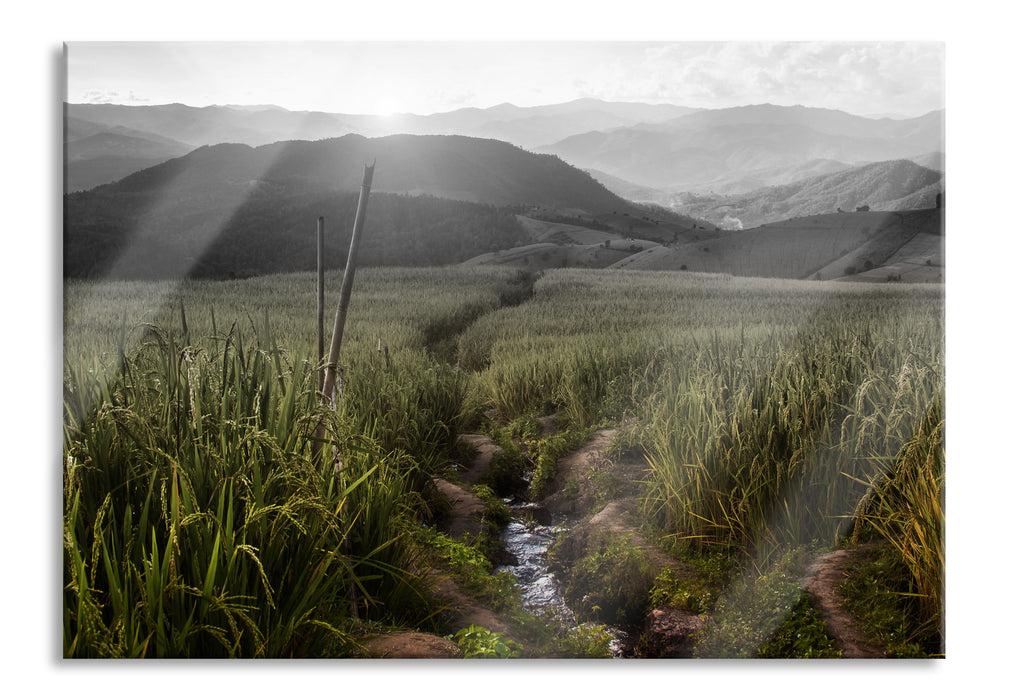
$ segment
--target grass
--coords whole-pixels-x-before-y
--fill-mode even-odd
[[[244,656],[341,655],[353,647],[354,615],[385,624],[406,624],[423,605],[425,582],[413,572],[418,540],[408,534],[426,515],[430,479],[447,469],[459,432],[486,427],[487,413],[515,448],[498,459],[490,487],[532,470],[536,495],[548,488],[556,459],[600,424],[622,424],[621,450],[643,456],[650,466],[641,504],[653,531],[697,557],[728,550],[760,575],[771,575],[781,557],[805,547],[834,546],[849,535],[881,541],[900,558],[918,618],[941,631],[944,593],[943,298],[941,287],[735,279],[721,275],[552,270],[535,279],[519,272],[488,267],[445,270],[363,270],[358,276],[341,362],[341,397],[336,412],[320,408],[316,398],[315,284],[310,275],[283,275],[225,282],[64,284],[64,645],[67,656]],[[320,421],[328,426],[326,449],[338,448],[342,470],[313,458],[313,430]],[[532,416],[559,413],[565,432],[541,437]],[[792,615],[795,599],[774,605]]]
[[[901,449],[895,460],[889,463],[887,472],[880,474],[859,516],[856,536],[875,535],[887,544],[891,555],[899,559],[902,569],[907,572],[909,586],[900,593],[914,608],[920,626],[919,635],[937,641],[940,648],[944,641],[945,597],[944,420],[941,404],[938,400],[926,414],[918,431]]]
[[[67,284],[65,291],[64,412],[64,652],[66,656],[210,657],[344,656],[354,647],[351,629],[359,617],[397,623],[417,622],[427,614],[426,581],[415,572],[416,549],[406,535],[411,524],[424,515],[418,495],[455,440],[465,392],[465,380],[443,360],[430,356],[430,341],[448,347],[452,338],[431,336],[441,320],[493,307],[521,288],[520,275],[484,273],[475,292],[473,274],[406,308],[390,310],[389,294],[411,299],[401,285],[417,282],[384,270],[364,277],[358,304],[368,322],[355,325],[345,360],[343,395],[337,413],[319,405],[316,388],[307,276],[274,277],[231,283],[188,283],[177,289],[164,284]],[[335,448],[340,460],[314,458],[312,437],[319,422],[329,426],[323,456]],[[370,349],[380,336],[393,349],[390,362]]]
[[[275,348],[260,349],[235,339],[220,356],[211,357],[179,342],[170,334],[158,335],[157,347],[125,361],[120,374],[103,379],[67,364],[64,391],[64,652],[66,656],[133,657],[261,657],[341,655],[354,643],[343,631],[347,620],[382,602],[386,614],[405,615],[416,602],[423,584],[409,573],[407,553],[399,543],[395,525],[410,510],[405,488],[412,463],[404,454],[386,454],[365,439],[331,436],[342,458],[312,463],[310,444],[316,422],[331,420],[315,399],[313,367],[306,363],[286,365]]]
[[[891,548],[884,542],[876,545],[871,554],[856,561],[847,573],[847,577],[839,588],[846,601],[846,607],[859,623],[866,637],[882,648],[888,658],[907,658],[940,657],[944,654],[944,633],[942,627],[936,625],[936,620],[926,612],[921,599],[909,590],[909,581],[913,580],[911,571],[899,552]]]

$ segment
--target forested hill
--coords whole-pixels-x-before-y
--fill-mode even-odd
[[[512,215],[522,207],[538,206],[569,214],[635,209],[584,173],[552,156],[533,154],[499,141],[453,136],[395,136],[371,139],[353,135],[316,142],[282,142],[256,148],[235,144],[211,145],[90,191],[68,194],[65,199],[64,270],[65,277],[133,277],[226,276],[313,269],[316,219],[325,216],[333,267],[343,262],[365,163],[377,162],[360,263],[367,265],[452,264],[485,252],[524,244],[528,235]]]
[[[535,205],[591,212],[626,206],[626,202],[606,189],[586,173],[567,164],[555,156],[531,153],[500,141],[459,136],[426,136],[400,135],[369,139],[355,134],[319,141],[285,141],[258,147],[229,144],[202,147],[185,156],[135,174],[109,186],[114,191],[136,191],[154,187],[175,190],[215,188],[260,182],[313,183],[336,190],[358,190],[364,164],[378,161],[372,191],[429,195],[499,205]]]

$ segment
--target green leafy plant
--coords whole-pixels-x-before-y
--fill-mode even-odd
[[[414,540],[422,547],[434,553],[440,562],[459,582],[462,587],[487,605],[497,610],[502,610],[517,604],[519,597],[514,574],[507,571],[494,572],[490,562],[479,546],[471,546],[453,539],[447,535],[432,528],[417,528],[413,534]]]
[[[824,624],[821,613],[811,606],[807,595],[803,595],[793,607],[791,614],[775,631],[769,640],[760,646],[755,655],[759,658],[841,658],[841,650],[835,645]]]
[[[575,560],[567,576],[568,583],[565,592],[565,600],[581,620],[599,620],[616,624],[636,623],[643,614],[648,601],[648,593],[654,572],[644,552],[632,543],[629,536],[619,536],[608,533],[601,533],[590,539],[581,557]]]
[[[502,634],[490,631],[482,627],[473,625],[455,633],[450,638],[457,643],[464,658],[516,658],[522,656],[523,646],[516,642],[505,638]]]

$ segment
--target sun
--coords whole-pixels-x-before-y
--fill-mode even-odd
[[[374,114],[384,118],[391,118],[396,115],[401,113],[402,109],[402,105],[397,99],[395,95],[388,95],[380,97],[376,102],[374,109]]]

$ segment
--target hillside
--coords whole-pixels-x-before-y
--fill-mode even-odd
[[[191,149],[183,144],[111,132],[101,132],[70,141],[65,146],[65,192],[84,190],[117,180],[132,173],[161,163],[167,160],[183,155]]]
[[[914,211],[839,213],[799,218],[739,231],[728,232],[715,239],[680,246],[650,248],[613,264],[614,268],[648,270],[683,270],[726,273],[739,276],[790,278],[795,279],[865,279],[876,281],[941,281],[944,261],[943,210],[934,208]]]
[[[677,196],[671,203],[681,213],[715,222],[724,228],[747,228],[798,217],[835,212],[839,210],[852,211],[861,206],[887,211],[928,208],[934,206],[936,194],[944,189],[943,173],[922,167],[909,160],[895,160],[867,165],[738,194],[726,195],[698,195],[687,193]]]
[[[69,192],[86,189],[111,182],[137,171],[183,155],[193,149],[190,145],[156,134],[122,126],[97,123],[68,116],[64,121],[65,191]]]
[[[790,219],[740,231],[701,228],[688,230],[662,241],[642,229],[638,237],[608,235],[603,231],[544,221],[524,216],[517,217],[534,242],[467,259],[465,265],[502,265],[534,270],[561,267],[578,267],[662,271],[685,271],[730,274],[734,276],[821,280],[855,280],[877,282],[942,282],[944,277],[944,210],[934,208],[921,210],[836,213]]]
[[[943,113],[937,112],[908,120],[868,119],[832,110],[760,105],[747,107],[697,112],[660,123],[581,134],[536,149],[540,152],[556,154],[577,167],[600,171],[644,187],[670,192],[726,192],[772,184],[781,169],[809,168],[811,162],[833,161],[851,165],[913,157],[943,150]]]
[[[459,262],[482,253],[532,242],[530,234],[515,220],[514,213],[532,205],[570,217],[604,211],[649,215],[609,192],[586,174],[551,156],[533,154],[501,142],[452,136],[398,136],[373,139],[348,136],[319,142],[283,142],[255,148],[231,143],[206,147],[90,191],[68,195],[65,200],[64,273],[67,277],[105,275],[124,277],[226,276],[312,268],[316,219],[325,215],[334,239],[344,241],[350,230],[364,163],[377,162],[362,264],[430,265]]]
[[[530,153],[499,141],[456,136],[423,136],[401,135],[369,139],[355,134],[329,140],[280,142],[258,147],[230,144],[202,147],[185,156],[136,174],[106,188],[106,193],[165,189],[173,192],[218,190],[222,196],[244,192],[248,187],[262,183],[285,183],[293,187],[302,186],[355,191],[359,188],[363,164],[377,161],[382,164],[374,176],[373,191],[425,195],[498,205],[534,205],[586,212],[627,207],[627,202],[607,190],[585,173],[573,168],[556,157]]]

